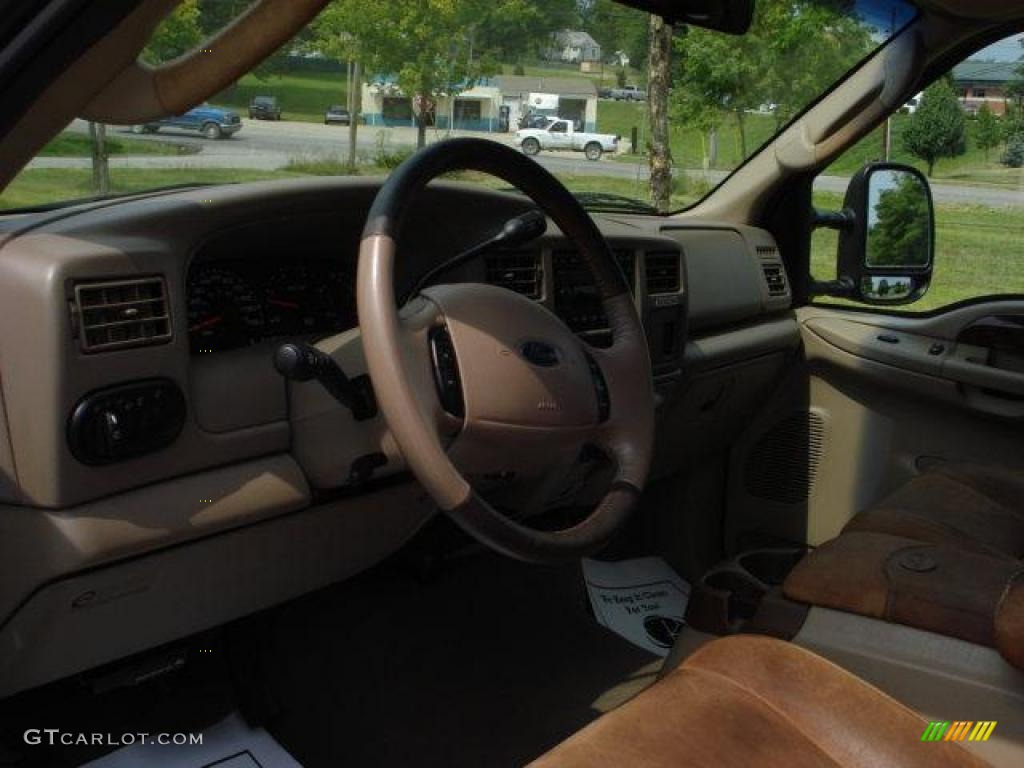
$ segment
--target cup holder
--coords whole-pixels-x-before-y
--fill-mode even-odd
[[[762,583],[768,586],[780,586],[793,568],[805,554],[804,549],[774,549],[749,552],[739,556],[736,561],[742,569]]]
[[[720,635],[738,632],[757,612],[766,594],[782,584],[788,574],[806,552],[802,548],[756,550],[744,553],[712,569],[703,576],[691,594],[686,619],[688,624],[698,630]]]

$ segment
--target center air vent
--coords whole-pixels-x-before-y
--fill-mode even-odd
[[[79,284],[75,286],[75,304],[74,309],[82,349],[88,353],[167,342],[171,339],[171,326],[164,278],[154,277],[112,282]]]
[[[646,286],[648,295],[669,294],[679,293],[681,286],[681,277],[680,256],[678,252],[653,252],[646,254]]]
[[[486,258],[486,280],[489,284],[506,288],[535,300],[540,299],[542,291],[542,270],[538,252],[515,252],[513,253],[497,253]]]
[[[788,296],[788,288],[786,274],[782,263],[766,263],[762,265],[765,279],[769,294],[773,298]]]

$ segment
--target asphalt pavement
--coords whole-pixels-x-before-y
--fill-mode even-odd
[[[348,127],[296,122],[264,122],[243,118],[244,129],[229,139],[210,140],[191,132],[163,129],[155,134],[134,135],[126,129],[111,127],[108,134],[140,140],[170,143],[196,150],[193,154],[117,156],[110,159],[111,168],[231,168],[272,171],[284,168],[293,160],[348,159]],[[648,174],[646,165],[622,162],[607,157],[597,162],[588,161],[579,153],[543,153],[536,159],[550,171],[582,176],[597,176],[646,181]],[[970,203],[995,207],[1024,207],[1024,184],[1019,188],[938,184],[931,185],[936,202]],[[370,158],[382,146],[392,150],[416,145],[416,128],[387,128],[359,126],[357,152],[361,158]],[[92,163],[88,157],[38,157],[28,167],[43,168],[86,168]],[[818,176],[815,189],[844,193],[850,179],[836,176]],[[471,132],[429,130],[427,136],[430,143],[456,136],[481,136]],[[703,177],[714,184],[720,182],[728,174],[720,171],[687,171],[693,178]],[[484,134],[489,138],[512,145],[512,134]],[[87,123],[76,120],[70,127],[71,131],[86,132]]]

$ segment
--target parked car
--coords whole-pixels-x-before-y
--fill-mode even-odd
[[[275,121],[280,121],[282,113],[280,107],[276,98],[269,96],[255,96],[251,101],[249,107],[249,119],[255,119]]]
[[[324,117],[324,123],[327,125],[334,124],[347,126],[351,124],[351,114],[347,109],[339,105],[331,105],[326,111]]]
[[[612,89],[610,97],[617,101],[646,101],[647,97],[647,92],[634,85],[628,85],[624,87]]]
[[[604,153],[617,151],[620,137],[611,135],[577,131],[573,121],[562,119],[553,119],[544,128],[530,128],[517,131],[514,143],[526,154],[534,157],[543,150],[564,150],[584,152],[588,160],[595,161],[600,160]]]
[[[153,133],[163,128],[175,128],[181,130],[189,130],[198,132],[209,139],[217,139],[230,137],[243,128],[240,117],[235,111],[204,105],[190,110],[182,115],[166,118],[152,122],[134,126],[132,130],[136,133]]]

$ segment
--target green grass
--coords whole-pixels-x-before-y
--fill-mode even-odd
[[[28,207],[64,200],[71,200],[93,196],[91,169],[29,169],[22,172],[0,195],[0,209]],[[111,192],[115,194],[128,193],[183,183],[220,184],[278,178],[297,178],[300,174],[284,172],[266,172],[230,169],[121,169],[111,169]]]
[[[328,105],[347,104],[348,91],[345,73],[310,73],[274,75],[262,80],[251,74],[247,74],[233,87],[222,92],[212,99],[212,103],[232,108],[247,116],[250,102],[253,96],[277,96],[283,120],[321,123]]]
[[[941,183],[981,184],[1019,188],[1024,188],[1024,169],[1010,169],[999,163],[1003,150],[1002,146],[990,150],[987,158],[984,151],[978,148],[975,140],[976,120],[967,119],[967,153],[954,158],[942,158],[936,163],[932,180]],[[826,173],[845,176],[851,175],[866,163],[882,159],[882,129],[879,128],[849,149],[828,168]],[[902,148],[901,135],[909,119],[909,115],[895,115],[891,121],[892,131],[890,161],[913,165],[923,172],[927,172],[927,165],[909,154]]]
[[[123,155],[173,155],[198,153],[198,147],[126,138],[115,134],[115,129],[108,128],[106,144],[108,155],[112,156]],[[40,151],[39,156],[50,157],[87,157],[91,155],[91,140],[88,134],[65,131],[60,134]]]
[[[647,107],[641,103],[601,101],[598,106],[598,130],[603,133],[620,134],[626,142],[630,142],[632,129],[637,126],[641,151],[646,145],[648,130]],[[676,167],[699,169],[703,168],[703,158],[710,152],[700,132],[691,128],[672,126],[670,132],[671,149]],[[742,162],[743,158],[739,133],[734,115],[727,115],[718,133],[718,159],[711,169],[718,170],[732,170]],[[769,115],[747,114],[745,120],[748,156],[774,136],[777,130],[775,118]],[[633,162],[642,161],[642,157],[624,156],[622,162]]]
[[[900,309],[916,312],[932,310],[960,301],[985,295],[1024,294],[1024,208],[997,208],[975,205],[953,204],[937,204],[936,209],[936,251],[933,281],[927,294],[920,301]],[[834,231],[819,230],[812,239],[811,272],[818,280],[831,280],[836,278],[836,252],[838,237]],[[833,193],[815,193],[814,204],[818,209],[837,210],[842,204],[841,196]],[[821,299],[828,303],[848,303],[830,299]]]

